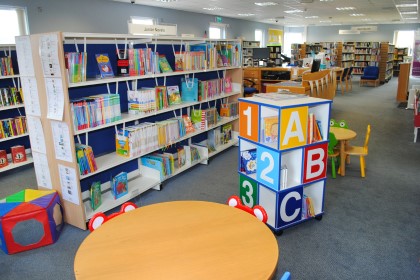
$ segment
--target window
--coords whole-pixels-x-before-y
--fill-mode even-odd
[[[259,41],[260,43],[260,47],[265,47],[264,33],[263,30],[259,29],[256,29],[255,32],[255,41]]]
[[[225,24],[215,23],[210,23],[209,32],[209,38],[212,39],[225,39],[226,37],[226,26]]]
[[[303,33],[299,32],[286,32],[284,35],[284,52],[286,56],[290,57],[291,55],[291,44],[298,43],[303,43],[304,41],[303,37]]]
[[[29,35],[28,26],[26,12],[26,8],[16,7],[0,6],[0,44],[15,44],[15,36],[25,35]]]
[[[412,51],[414,44],[414,35],[415,35],[414,31],[395,31],[394,34],[394,41],[395,47],[400,48],[408,48],[408,55],[412,55]]]

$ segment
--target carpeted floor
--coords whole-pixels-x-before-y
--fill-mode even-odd
[[[420,212],[420,143],[413,143],[412,110],[400,110],[395,100],[397,89],[397,79],[393,78],[390,82],[378,87],[359,87],[355,77],[352,92],[341,95],[339,90],[333,104],[331,115],[336,120],[345,119],[351,128],[357,132],[358,136],[351,144],[362,145],[367,125],[371,124],[372,128],[369,155],[366,160],[366,178],[361,178],[358,158],[352,158],[351,164],[347,166],[346,176],[333,179],[329,176],[325,198],[325,213],[321,221],[312,220],[285,230],[282,236],[277,237],[280,253],[277,273],[274,279],[279,279],[286,270],[291,272],[293,279],[382,279],[420,279],[420,220],[417,216]],[[208,166],[198,166],[164,183],[162,191],[149,191],[134,200],[140,206],[166,201],[179,200],[203,200],[224,203],[229,196],[238,193],[237,148],[233,148],[213,158]],[[66,226],[57,244],[9,256],[0,251],[0,279],[74,279],[73,260],[78,246],[89,233],[70,226]],[[33,168],[23,168],[12,173],[0,174],[0,198],[25,188],[36,186]],[[166,234],[171,234],[169,227]]]

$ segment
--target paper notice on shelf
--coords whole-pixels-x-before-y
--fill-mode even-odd
[[[28,116],[27,117],[27,121],[31,146],[32,151],[33,151],[41,153],[46,154],[46,150],[45,139],[42,125],[41,121],[38,117]]]
[[[17,57],[19,68],[19,74],[21,77],[24,76],[29,76],[34,77],[35,75],[33,61],[31,45],[30,38],[29,36],[17,36],[19,37],[15,37],[16,47]]]
[[[48,160],[46,154],[35,152],[33,150],[32,154],[34,162],[34,165],[37,182],[38,186],[41,186],[50,189],[52,189],[52,185],[50,173],[48,164]]]
[[[59,120],[63,120],[64,104],[64,93],[62,83],[62,78],[45,78],[47,97],[47,108],[48,106],[47,114],[47,118],[52,119]]]
[[[26,115],[41,116],[41,111],[40,107],[38,91],[36,78],[34,77],[21,77],[22,88],[24,97],[25,109]]]
[[[64,166],[59,164],[59,172],[62,198],[67,201],[68,201],[77,205],[80,205],[78,188],[76,173],[75,169],[70,167]]]
[[[61,77],[61,73],[58,52],[58,34],[48,34],[46,35],[42,35],[39,40],[40,54],[44,77]]]
[[[55,150],[55,155],[56,159],[61,160],[63,160],[69,162],[73,162],[73,157],[74,151],[72,151],[70,143],[70,138],[69,129],[67,124],[63,122],[53,121],[51,121],[51,125],[53,137],[54,146]]]

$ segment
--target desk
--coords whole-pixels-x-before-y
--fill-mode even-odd
[[[74,269],[76,279],[213,279],[271,279],[275,274],[279,254],[277,241],[270,229],[263,223],[253,216],[243,211],[226,205],[209,202],[195,201],[176,201],[156,204],[138,208],[117,217],[109,221],[90,234],[81,244],[75,256]]]
[[[356,132],[353,131],[349,129],[338,127],[330,127],[330,132],[334,133],[335,137],[339,141],[340,145],[340,172],[341,176],[345,176],[346,159],[345,146],[347,141],[353,139],[357,136]]]

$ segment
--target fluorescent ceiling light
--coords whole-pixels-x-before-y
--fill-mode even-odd
[[[211,11],[217,10],[221,10],[224,8],[216,7],[213,7],[209,8],[203,8],[203,9]]]
[[[323,23],[329,23],[333,21],[329,20],[321,20],[318,22]]]
[[[400,4],[395,6],[398,8],[401,7],[417,7],[417,4]]]
[[[361,19],[361,21],[371,21],[371,19],[369,18],[363,18],[365,19]]]
[[[415,17],[411,17],[413,18],[402,18],[405,20],[416,20],[419,18]]]
[[[255,2],[254,4],[258,6],[273,6],[278,5],[278,3],[272,2]]]
[[[168,3],[172,2],[176,2],[178,0],[155,0],[158,2]]]
[[[317,16],[307,16],[304,18],[309,19],[320,18]]]
[[[242,14],[236,14],[239,16],[252,16],[256,14],[248,13],[244,13]]]
[[[284,12],[289,14],[296,13],[301,13],[304,11],[300,10],[299,10],[295,9],[297,10],[292,10],[284,11]]]
[[[365,16],[365,14],[359,14],[353,13],[355,14],[348,14],[351,16],[356,17],[361,16]]]
[[[336,9],[340,11],[353,10],[355,10],[355,8],[353,7],[337,7]]]
[[[404,15],[409,14],[417,14],[417,12],[416,11],[413,11],[409,12],[401,12],[400,14]]]

